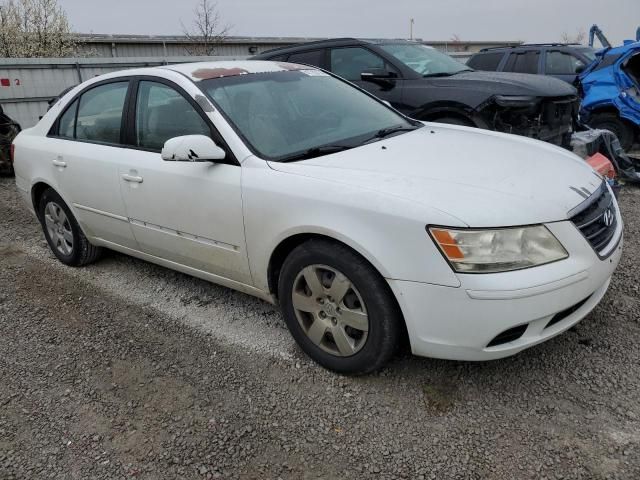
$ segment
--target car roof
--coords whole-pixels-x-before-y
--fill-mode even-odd
[[[196,82],[209,79],[229,77],[252,74],[299,70],[317,70],[314,67],[292,63],[255,60],[243,60],[241,61],[226,61],[196,62],[192,63],[168,65],[154,68],[169,70],[177,72]]]
[[[276,54],[280,55],[297,52],[297,51],[318,48],[337,47],[351,45],[370,45],[405,44],[418,44],[420,43],[402,39],[360,39],[345,37],[343,38],[338,38],[314,41],[298,44],[275,48],[261,53],[253,58],[269,57]]]

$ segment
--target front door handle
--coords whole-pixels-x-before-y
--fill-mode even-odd
[[[66,168],[67,165],[66,162],[62,161],[63,160],[55,159],[57,160],[53,160],[52,162],[54,166],[62,168]]]
[[[122,177],[125,181],[135,183],[143,183],[143,178],[140,176],[131,175],[127,174],[123,174]]]

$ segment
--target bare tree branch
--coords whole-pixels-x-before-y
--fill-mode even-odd
[[[209,56],[216,55],[217,46],[223,42],[228,35],[231,27],[223,23],[220,12],[216,3],[209,0],[201,0],[194,10],[194,18],[191,29],[186,28],[181,22],[183,32],[190,45],[186,48],[188,55]]]
[[[581,28],[572,35],[567,32],[563,32],[561,35],[561,42],[569,44],[574,43],[579,44],[585,41],[587,35],[586,31],[582,28]]]

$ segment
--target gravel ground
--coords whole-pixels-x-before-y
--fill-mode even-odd
[[[307,360],[295,347],[277,310],[259,300],[111,252],[96,265],[75,270],[60,265],[48,250],[37,222],[18,205],[12,180],[3,178],[0,182],[0,352],[0,479],[239,478],[245,479],[378,478],[443,479],[640,478],[640,261],[640,190],[629,187],[621,193],[621,206],[626,219],[626,250],[610,290],[600,306],[574,330],[512,358],[488,363],[447,362],[400,355],[382,373],[362,378],[347,378],[328,373]]]

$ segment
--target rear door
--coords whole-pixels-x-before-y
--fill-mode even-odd
[[[177,85],[159,78],[150,77],[134,81],[131,104],[133,109],[129,121],[129,142],[134,145],[126,163],[120,163],[119,181],[134,235],[142,252],[245,284],[251,283],[245,245],[241,190],[241,169],[238,163],[232,165],[208,162],[177,162],[163,161],[160,152],[165,142],[171,138],[186,135],[199,134],[211,137],[231,154],[197,103]]]
[[[63,198],[73,206],[74,212],[86,235],[98,238],[130,248],[136,247],[120,192],[118,173],[119,164],[125,162],[130,151],[125,147],[123,127],[126,101],[130,84],[129,79],[114,79],[91,86],[68,106],[53,126],[48,139],[49,160]]]
[[[541,73],[541,56],[539,51],[535,50],[527,50],[523,51],[514,51],[509,54],[503,67],[503,71],[508,72],[520,73],[537,74]]]
[[[381,99],[389,102],[396,107],[401,105],[402,98],[403,82],[399,71],[376,53],[366,48],[359,46],[334,48],[329,50],[329,70],[335,74],[352,82]],[[392,78],[381,80],[362,81],[361,74],[364,70],[385,70],[391,74]]]

